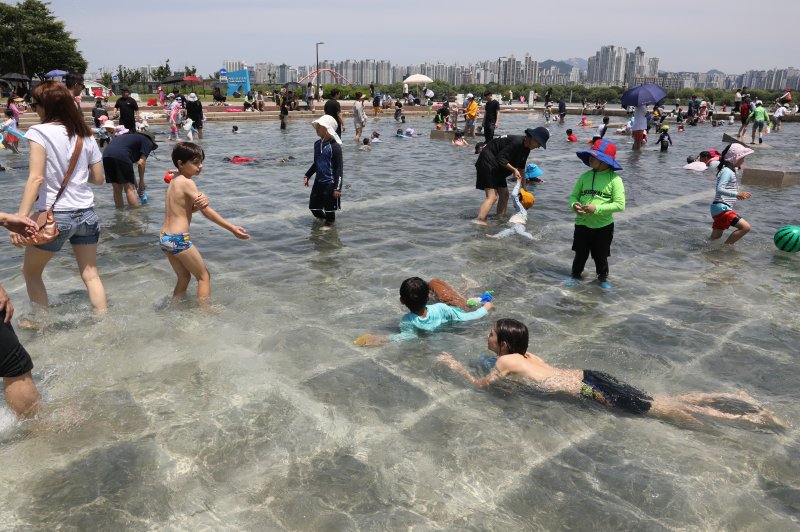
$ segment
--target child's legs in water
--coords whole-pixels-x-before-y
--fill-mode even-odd
[[[595,263],[598,278],[603,279],[607,278],[609,272],[608,259],[610,255],[610,246],[613,239],[613,235],[614,223],[601,228],[591,230],[592,234],[591,247],[591,255]]]
[[[728,245],[732,245],[744,236],[749,232],[751,227],[747,221],[743,219],[739,219],[739,221],[732,227],[736,228],[734,232],[726,239],[725,244]]]
[[[581,225],[575,225],[572,249],[576,253],[572,265],[571,276],[577,279],[581,278],[585,265],[591,251],[591,242],[590,231],[588,227]]]
[[[185,294],[192,276],[196,277],[198,284],[198,289],[197,293],[198,301],[201,307],[207,308],[211,293],[210,274],[206,268],[203,260],[196,246],[192,245],[193,246],[177,254],[175,254],[165,251],[164,252],[177,276],[177,281],[173,294],[173,298],[177,299]]]

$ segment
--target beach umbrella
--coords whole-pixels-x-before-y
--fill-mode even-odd
[[[663,88],[655,84],[642,84],[626,91],[621,98],[621,107],[626,108],[631,106],[636,107],[642,105],[654,104],[663,100],[667,95]]]
[[[29,77],[25,75],[17,73],[8,73],[6,74],[0,77],[0,78],[9,81],[30,81]]]
[[[404,80],[403,83],[414,84],[428,83],[432,83],[433,81],[432,79],[424,75],[420,74],[413,74]]]
[[[61,70],[55,69],[57,70],[52,70],[44,75],[47,78],[61,77],[65,76],[69,73],[68,72]]]
[[[184,76],[181,81],[185,84],[193,85],[194,84],[199,84],[203,82],[203,80],[197,76]]]

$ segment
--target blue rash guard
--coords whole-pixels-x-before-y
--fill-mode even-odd
[[[342,191],[342,181],[343,167],[341,146],[333,140],[322,141],[321,139],[315,142],[314,147],[314,161],[305,176],[309,178],[316,173],[315,184],[333,184],[336,191]]]
[[[458,308],[447,305],[443,303],[438,303],[426,306],[427,312],[424,318],[410,312],[403,316],[400,322],[401,333],[390,336],[390,341],[400,341],[418,337],[417,330],[430,331],[435,331],[443,325],[453,322],[476,320],[488,315],[488,311],[483,307],[471,312],[466,312]]]

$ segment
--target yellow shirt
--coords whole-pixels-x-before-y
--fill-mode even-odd
[[[468,120],[476,120],[478,113],[478,106],[477,102],[473,99],[469,103],[466,108],[465,113],[465,118]]]

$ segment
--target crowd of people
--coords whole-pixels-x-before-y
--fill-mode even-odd
[[[54,81],[40,83],[30,94],[30,107],[41,121],[23,134],[30,147],[30,170],[16,215],[0,213],[0,223],[10,231],[12,244],[25,248],[22,270],[33,311],[46,313],[49,298],[42,274],[52,258],[69,241],[94,314],[101,316],[107,311],[106,292],[97,267],[97,248],[100,231],[91,185],[111,184],[116,207],[136,207],[148,201],[144,176],[148,157],[159,146],[130,92],[123,87],[112,120],[100,99],[92,113],[96,130],[89,128],[75,99],[83,81],[73,81],[73,87]],[[480,387],[502,379],[520,379],[548,391],[591,399],[611,408],[673,420],[698,422],[696,416],[736,419],[762,424],[781,424],[775,417],[744,394],[692,394],[666,398],[652,397],[601,372],[554,368],[528,351],[528,329],[516,320],[499,319],[489,333],[488,348],[498,356],[486,368],[486,376],[476,378],[448,353],[439,360]],[[485,141],[476,146],[476,188],[485,194],[473,223],[485,225],[494,206],[498,220],[505,220],[509,199],[516,212],[507,221],[508,227],[490,238],[504,238],[514,235],[533,240],[525,225],[535,199],[529,188],[541,181],[542,169],[527,161],[532,150],[546,149],[552,135],[547,127],[526,128],[522,134],[496,136],[500,115],[500,99],[487,89],[480,130]],[[610,290],[609,261],[614,233],[614,214],[625,210],[626,196],[615,144],[605,137],[610,123],[606,116],[587,149],[575,152],[583,165],[565,206],[575,214],[572,248],[574,256],[566,288],[581,282],[588,257],[593,258],[599,287]],[[171,157],[176,169],[166,175],[165,217],[157,242],[177,277],[173,299],[184,298],[192,278],[197,280],[197,305],[208,309],[211,295],[211,277],[191,236],[192,213],[199,212],[241,241],[251,238],[246,229],[231,222],[211,208],[209,198],[199,190],[193,178],[202,171],[205,154],[201,146],[190,141],[174,142]],[[411,278],[401,283],[400,300],[410,311],[400,322],[400,333],[389,338],[366,334],[355,342],[368,347],[418,336],[417,331],[434,331],[453,321],[480,320],[495,308],[489,293],[473,302],[442,281]],[[324,114],[311,123],[318,137],[313,146],[313,161],[303,177],[303,186],[310,187],[309,210],[325,231],[332,228],[341,205],[344,169],[342,138],[345,127],[337,88],[324,103]],[[706,169],[717,161],[717,188],[711,206],[712,240],[721,238],[728,228],[734,229],[725,242],[732,245],[750,230],[749,224],[734,210],[735,202],[752,197],[739,189],[737,173],[752,150],[735,142],[720,152],[703,151],[698,162]],[[30,374],[34,364],[10,326],[14,307],[0,287],[0,316],[3,340],[0,361],[7,404],[21,417],[35,413],[39,397]],[[180,128],[195,132],[202,139],[202,106],[193,92],[184,97],[177,91],[163,95],[170,128],[168,139],[176,140]],[[452,143],[460,147],[477,134],[478,104],[469,93],[462,108],[451,111],[454,117],[463,112],[465,128],[458,130]],[[366,95],[358,92],[353,103],[354,142],[361,144],[367,119]],[[637,107],[632,116],[634,150],[644,142],[639,120],[663,124],[658,105],[653,114]],[[729,413],[718,403],[729,398],[748,405],[743,413]],[[458,129],[446,104],[433,121]],[[379,93],[371,86],[373,113],[380,113]],[[755,128],[766,119],[756,103],[753,120]],[[94,134],[111,140],[102,152]],[[47,225],[58,227],[57,236],[45,237]],[[659,144],[673,142],[663,128]],[[381,142],[377,131],[363,141]],[[414,138],[415,132],[399,131],[401,137]],[[19,324],[36,328],[35,318]],[[249,105],[259,111],[257,95]],[[509,195],[509,178],[515,184]],[[440,302],[428,304],[431,295]],[[570,129],[566,141],[574,141]]]

